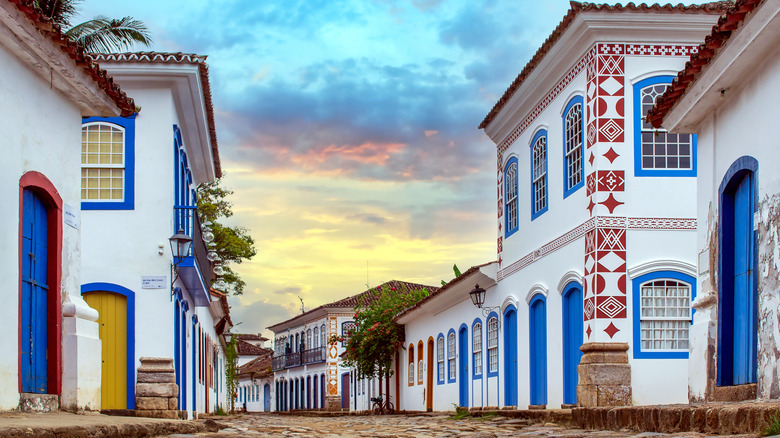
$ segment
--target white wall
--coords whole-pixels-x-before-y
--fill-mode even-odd
[[[19,180],[25,172],[34,171],[42,173],[53,183],[64,203],[78,211],[80,200],[80,138],[81,110],[59,93],[52,90],[48,83],[24,65],[4,47],[0,45],[0,70],[4,79],[0,84],[0,134],[0,145],[3,157],[0,161],[0,200],[6,208],[6,214],[0,216],[0,229],[4,230],[4,238],[0,240],[0,253],[6,261],[0,268],[0,288],[4,304],[0,309],[2,332],[0,339],[0,410],[17,409],[19,402],[19,284],[19,229],[21,217]],[[51,293],[60,293],[64,299],[67,294],[78,296],[81,282],[79,264],[81,247],[79,230],[63,224],[62,272],[61,287]]]

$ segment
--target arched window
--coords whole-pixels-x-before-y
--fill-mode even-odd
[[[532,216],[532,220],[548,210],[548,199],[547,190],[548,186],[547,179],[547,130],[541,130],[536,133],[531,145],[531,171],[532,179],[531,184],[532,194]]]
[[[312,330],[308,328],[306,338],[306,343],[305,347],[306,349],[310,349],[313,348],[312,341]]]
[[[129,169],[128,158],[132,158],[132,150],[126,150],[126,130],[133,131],[134,127],[134,118],[111,118],[115,123],[108,123],[97,121],[91,121],[82,125],[81,184],[81,197],[83,201],[91,202],[107,202],[120,203],[126,200],[131,201],[128,191],[132,175],[126,173],[126,165]],[[105,208],[97,206],[94,208]]]
[[[442,334],[439,334],[437,341],[437,361],[438,383],[443,385],[444,381],[445,372],[444,361],[444,338]]]
[[[313,337],[314,347],[318,347],[322,346],[318,343],[320,342],[319,337],[319,328],[317,327],[314,328]]]
[[[348,322],[344,322],[342,325],[342,334],[343,340],[342,345],[345,346],[348,344],[350,335],[356,328],[355,322],[349,321]]]
[[[513,157],[509,159],[505,168],[504,175],[505,212],[505,236],[508,237],[518,230],[518,165],[517,158]]]
[[[455,349],[455,333],[451,330],[448,335],[447,344],[448,356],[448,383],[456,380]]]
[[[424,369],[423,364],[424,350],[422,341],[419,341],[417,350],[418,354],[418,358],[417,377],[418,384],[423,384],[423,370]]]
[[[323,346],[327,346],[326,329],[326,328],[325,324],[322,324],[320,328],[321,345]]]
[[[488,319],[488,338],[487,343],[489,359],[489,363],[488,372],[489,374],[498,372],[498,323],[497,317],[494,316]]]
[[[297,352],[300,344],[300,341],[299,334],[296,333],[295,335],[293,349],[294,352]]]
[[[656,76],[639,82],[634,85],[635,175],[640,176],[696,176],[695,136],[690,134],[672,134],[661,128],[654,128],[645,120],[647,112],[653,107],[658,97],[664,93],[674,78],[673,76]]]
[[[564,112],[563,120],[564,134],[564,198],[568,196],[579,188],[583,186],[583,143],[584,135],[582,110],[583,106],[583,100],[580,95],[571,99]]]
[[[473,363],[472,368],[474,377],[481,377],[482,373],[482,327],[481,322],[478,321],[474,323],[472,330],[472,339]]]
[[[413,387],[414,383],[414,369],[415,365],[414,344],[410,344],[408,348],[409,348],[408,353],[408,385]]]
[[[656,271],[639,276],[633,280],[634,302],[638,304],[634,311],[635,325],[634,334],[634,358],[688,358],[689,330],[692,320],[691,302],[695,297],[695,279],[689,275],[673,271]]]

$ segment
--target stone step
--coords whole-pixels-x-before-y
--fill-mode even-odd
[[[689,405],[666,405],[619,407],[575,408],[572,412],[573,421],[576,426],[585,429],[608,430],[628,430],[640,432],[655,432],[667,434],[693,432],[709,434],[742,434],[751,433],[760,434],[767,426],[773,415],[780,415],[780,402],[746,402],[742,403],[728,403]]]
[[[20,403],[19,407],[21,412],[36,412],[40,413],[49,412],[54,412],[59,410],[60,400],[58,395],[54,394],[20,393]]]

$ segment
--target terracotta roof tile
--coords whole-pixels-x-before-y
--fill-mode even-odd
[[[266,341],[269,339],[265,337],[258,333],[259,334],[238,334],[238,338],[241,340],[248,341]]]
[[[715,57],[725,45],[733,33],[742,26],[748,14],[757,8],[764,0],[737,0],[718,21],[711,33],[699,47],[698,52],[693,54],[663,95],[658,98],[655,105],[647,114],[647,119],[654,127],[660,128],[665,116],[685,93],[692,83],[699,77],[701,72]]]
[[[193,64],[198,66],[202,84],[205,102],[205,106],[209,127],[209,133],[217,178],[222,177],[221,162],[218,147],[214,117],[214,113],[208,66],[205,61],[207,56],[180,52],[174,53],[148,51],[150,52],[135,52],[113,53],[105,54],[101,53],[89,54],[92,59],[98,62],[103,61],[116,61],[150,63],[184,63]]]
[[[257,355],[261,354],[265,349],[261,347],[255,345],[239,338],[237,342],[237,350],[239,355]]]
[[[113,100],[121,111],[121,115],[126,117],[132,115],[136,109],[133,99],[127,96],[106,72],[90,59],[82,47],[77,45],[65,35],[60,26],[44,15],[41,10],[36,7],[33,0],[7,0],[12,4],[29,19],[40,33],[51,40],[63,52],[93,80],[97,83],[100,89],[104,90],[109,97]]]
[[[259,357],[255,358],[238,368],[238,376],[250,376],[254,374],[254,378],[260,378],[272,375],[274,373],[271,371],[273,356],[273,350],[269,349],[263,349],[263,351]]]
[[[497,115],[549,51],[561,37],[577,15],[583,12],[621,12],[625,11],[638,12],[700,13],[724,13],[731,3],[727,1],[712,2],[699,5],[686,6],[682,4],[673,5],[669,4],[661,5],[657,3],[650,5],[644,3],[636,5],[632,2],[622,5],[613,5],[590,3],[583,3],[570,1],[571,8],[562,20],[518,75],[495,105],[479,125],[478,129],[484,129]]]

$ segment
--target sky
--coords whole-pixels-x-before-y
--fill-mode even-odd
[[[232,189],[234,215],[226,222],[249,229],[259,254],[236,268],[248,285],[243,295],[229,299],[236,332],[272,334],[265,328],[299,313],[302,301],[306,311],[393,279],[437,286],[453,277],[452,264],[464,271],[471,266],[496,260],[495,146],[477,126],[569,9],[569,1],[489,0],[165,0],[85,0],[81,5],[84,19],[100,14],[115,18],[130,16],[147,23],[155,43],[147,50],[207,54],[224,186]]]

